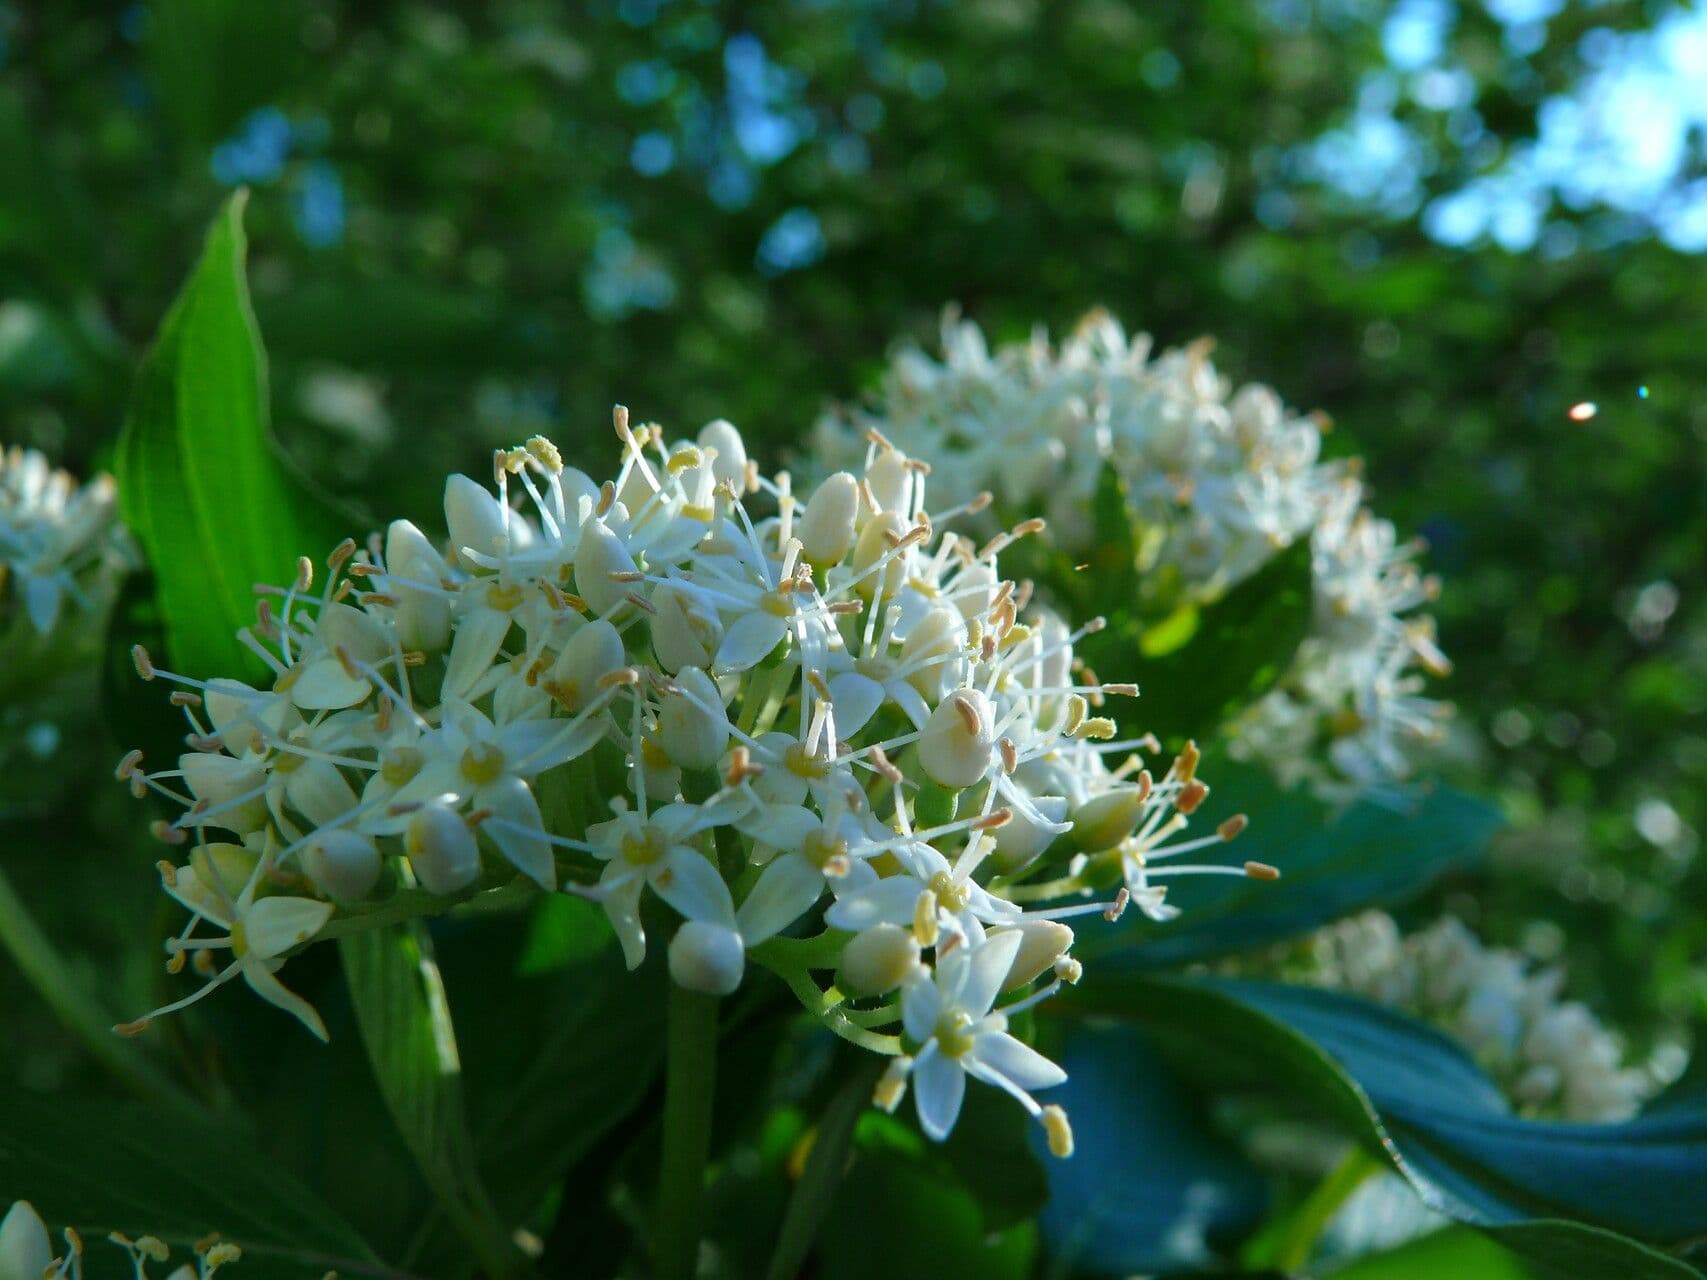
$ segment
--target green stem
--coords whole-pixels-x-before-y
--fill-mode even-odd
[[[1323,1230],[1356,1190],[1371,1176],[1386,1166],[1359,1146],[1353,1145],[1328,1175],[1279,1226],[1276,1234],[1267,1239],[1267,1257],[1262,1262],[1288,1274],[1297,1272],[1307,1265]]]
[[[152,1101],[190,1105],[190,1099],[173,1079],[142,1054],[134,1044],[114,1033],[112,1015],[89,993],[72,981],[70,970],[0,870],[0,943],[12,956],[19,969],[61,1023],[108,1070],[138,1095]]]
[[[715,1080],[719,1002],[716,997],[687,990],[672,981],[669,994],[662,1158],[654,1244],[655,1271],[659,1280],[691,1280],[697,1269],[705,1172],[709,1152]]]

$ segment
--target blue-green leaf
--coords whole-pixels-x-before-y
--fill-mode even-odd
[[[1048,1094],[1047,1101],[1063,1105],[1075,1120],[1075,1154],[1068,1160],[1047,1160],[1050,1196],[1039,1222],[1054,1266],[1100,1275],[1150,1274],[1203,1266],[1215,1261],[1212,1237],[1249,1226],[1264,1209],[1265,1191],[1259,1174],[1233,1147],[1213,1135],[1195,1112],[1197,1104],[1158,1056],[1149,1038],[1132,1026],[1071,1028],[1059,1053],[1069,1080]]]
[[[1075,997],[1086,1008],[1129,1015],[1191,1060],[1194,1078],[1266,1086],[1315,1110],[1392,1162],[1430,1207],[1468,1224],[1492,1230],[1503,1243],[1548,1266],[1578,1247],[1598,1257],[1619,1259],[1630,1270],[1580,1273],[1693,1276],[1693,1269],[1659,1250],[1683,1245],[1707,1229],[1707,1107],[1673,1105],[1621,1124],[1591,1125],[1530,1121],[1513,1116],[1500,1093],[1458,1046],[1427,1025],[1355,997],[1280,984],[1217,979],[1103,978]]]

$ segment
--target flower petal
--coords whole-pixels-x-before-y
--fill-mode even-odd
[[[972,1055],[979,1064],[1026,1091],[1042,1089],[1063,1083],[1068,1074],[1054,1062],[1008,1033],[992,1031],[982,1033],[976,1037]]]
[[[975,1018],[981,1017],[989,1011],[1013,965],[1023,938],[1022,932],[1016,929],[989,935],[984,942],[971,949],[964,982],[958,994],[958,1003]]]
[[[826,913],[826,922],[835,928],[856,932],[883,922],[911,926],[918,897],[924,886],[910,876],[899,875],[889,877],[854,891],[839,899]]]
[[[958,1062],[937,1051],[919,1058],[912,1073],[914,1099],[921,1127],[928,1137],[941,1142],[949,1135],[959,1115],[965,1091],[965,1074]]]
[[[755,665],[771,653],[786,635],[786,620],[764,612],[753,612],[736,620],[727,630],[718,651],[714,666],[719,670],[745,670]]]
[[[329,1035],[321,1018],[309,1002],[287,989],[259,958],[249,958],[241,963],[242,972],[250,987],[264,999],[294,1016],[318,1038],[323,1042],[329,1042]]]
[[[821,872],[802,857],[786,853],[772,861],[765,869],[737,913],[737,928],[748,946],[752,946],[778,933],[810,910],[824,893],[824,878]]]
[[[494,660],[511,625],[511,619],[508,613],[486,607],[479,607],[464,615],[456,630],[447,664],[443,686],[443,697],[467,698]]]
[[[918,977],[903,988],[902,995],[903,1025],[909,1036],[920,1042],[928,1041],[934,1033],[942,1012],[942,998],[936,984],[927,977]]]
[[[735,928],[735,913],[728,887],[715,867],[701,854],[685,846],[676,846],[648,869],[650,881],[657,894],[686,919],[706,921]]]
[[[829,682],[837,735],[846,740],[866,725],[882,704],[884,697],[884,687],[877,681],[858,672],[846,671],[832,677]]]
[[[333,904],[306,898],[281,896],[261,899],[250,908],[243,919],[249,953],[267,959],[275,958],[281,953],[313,937],[334,913]]]
[[[522,873],[549,892],[556,888],[555,861],[550,845],[543,837],[543,825],[537,801],[526,783],[514,776],[504,776],[481,788],[474,797],[475,807],[491,809],[494,819],[481,828],[509,861]]]

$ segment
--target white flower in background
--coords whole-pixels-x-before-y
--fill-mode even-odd
[[[93,612],[103,606],[116,576],[132,558],[117,516],[116,488],[110,476],[102,475],[81,486],[66,472],[53,469],[41,452],[14,447],[0,452],[0,622],[20,615],[38,635],[46,637],[69,612]]]
[[[1583,1122],[1615,1121],[1632,1115],[1659,1083],[1654,1072],[1626,1065],[1622,1045],[1583,1004],[1562,999],[1564,976],[1559,969],[1538,970],[1517,952],[1485,946],[1462,922],[1449,916],[1420,931],[1404,935],[1390,916],[1373,910],[1328,926],[1279,958],[1286,975],[1310,984],[1348,991],[1426,1019],[1463,1044],[1524,1112]]]
[[[1422,697],[1422,673],[1447,670],[1428,619],[1411,615],[1435,590],[1412,564],[1420,545],[1399,543],[1392,526],[1367,512],[1356,466],[1321,460],[1322,419],[1293,413],[1267,386],[1234,387],[1212,367],[1207,341],[1154,355],[1147,335],[1129,336],[1107,313],[1093,312],[1057,347],[1043,334],[992,350],[975,324],[945,319],[940,361],[913,347],[896,354],[870,409],[833,412],[818,423],[814,450],[825,468],[845,465],[863,452],[866,431],[878,429],[899,448],[934,465],[933,488],[962,503],[988,487],[1004,519],[1037,513],[1048,517],[1054,542],[1067,560],[1094,560],[1092,514],[1103,468],[1112,465],[1124,485],[1143,573],[1189,603],[1211,602],[1300,538],[1310,538],[1315,601],[1314,626],[1285,679],[1235,724],[1234,751],[1269,763],[1288,783],[1304,777],[1334,799],[1406,774],[1419,747],[1437,737],[1443,707]]]
[[[1238,821],[1203,839],[1174,840],[1206,792],[1190,749],[1154,783],[1142,757],[1154,740],[1118,741],[1101,705],[1136,688],[1102,682],[1073,658],[1073,646],[1100,621],[1073,630],[999,573],[999,553],[1043,524],[1030,518],[979,546],[944,526],[990,501],[976,492],[934,515],[925,504],[926,467],[875,437],[858,463],[798,496],[787,474],[763,477],[728,422],[677,443],[617,412],[621,469],[603,485],[570,468],[543,438],[495,456],[496,494],[465,476],[447,482],[443,549],[402,520],[366,547],[340,546],[318,591],[306,559],[291,586],[266,592],[244,642],[272,674],[267,685],[169,674],[138,649],[140,674],[171,681],[191,729],[178,767],[149,772],[134,752],[118,768],[137,795],[159,794],[181,812],[155,826],[165,843],[190,847],[188,866],[162,865],[167,891],[192,913],[189,927],[166,945],[173,973],[192,961],[205,986],[157,1012],[180,1008],[236,976],[323,1035],[318,1015],[274,976],[282,961],[326,926],[405,896],[425,914],[518,880],[600,902],[632,969],[644,963],[660,930],[676,983],[722,996],[738,988],[750,960],[779,972],[814,1015],[845,1037],[897,1060],[880,1093],[892,1102],[912,1076],[926,1132],[940,1139],[953,1125],[966,1075],[1013,1094],[1065,1155],[1072,1143],[1065,1116],[1031,1098],[1063,1075],[1007,1033],[1007,1017],[1080,976],[1067,919],[1089,911],[1116,917],[1130,898],[1163,919],[1162,878],[1181,873],[1273,874],[1263,867],[1179,867],[1165,859],[1237,835]],[[1094,887],[1125,884],[1109,902]],[[847,988],[824,985],[832,965]]]
[[[82,1280],[84,1244],[79,1234],[69,1226],[65,1230],[66,1253],[55,1258],[47,1228],[31,1203],[17,1199],[0,1222],[0,1280]],[[210,1280],[221,1268],[242,1258],[242,1249],[213,1235],[195,1245],[195,1264],[183,1263],[168,1276],[168,1280]],[[146,1235],[133,1240],[115,1231],[106,1238],[124,1250],[129,1257],[137,1280],[148,1280],[147,1268],[150,1263],[166,1263],[170,1257],[169,1247],[156,1236]]]

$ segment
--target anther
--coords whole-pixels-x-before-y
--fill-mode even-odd
[[[132,646],[131,654],[134,664],[139,676],[146,681],[153,681],[156,677],[156,670],[145,647],[140,644]]]
[[[1244,862],[1244,873],[1250,878],[1256,880],[1271,881],[1279,879],[1281,874],[1279,869],[1269,864],[1253,861]]]
[[[1104,919],[1111,923],[1117,921],[1123,913],[1130,900],[1130,891],[1123,886],[1116,894],[1114,899],[1107,909],[1103,912]]]
[[[1249,820],[1246,814],[1237,814],[1225,820],[1217,827],[1217,831],[1222,840],[1231,841],[1241,834],[1248,825]]]

